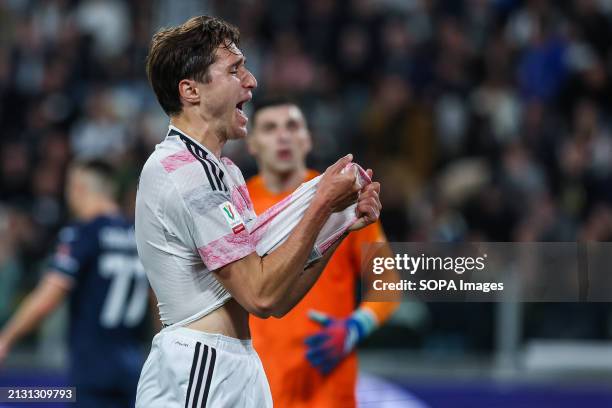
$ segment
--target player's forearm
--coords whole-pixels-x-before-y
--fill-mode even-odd
[[[35,290],[32,294],[28,295],[17,311],[10,320],[0,334],[0,339],[8,345],[11,346],[39,325],[43,318],[50,313],[52,309],[48,303],[40,297],[39,292]]]
[[[381,280],[386,283],[397,283],[402,279],[396,269],[389,269],[380,275],[374,275],[369,267],[362,273],[364,293],[363,293],[361,306],[366,307],[373,312],[376,316],[378,324],[384,323],[393,313],[399,306],[402,296],[401,291],[384,291],[384,302],[381,301],[381,292],[374,290],[373,285],[376,280]],[[372,254],[365,255],[367,259],[372,259],[375,257],[390,258],[395,256],[387,242],[374,245]]]
[[[363,298],[363,302],[380,302],[381,297],[381,293],[373,289],[373,285],[374,279],[367,279],[364,286],[366,290],[364,291]],[[376,278],[386,283],[396,283],[400,282],[401,278],[398,273],[398,272],[394,270],[388,270],[383,274]],[[402,294],[398,291],[385,291],[384,294],[386,302],[399,304],[402,298]]]
[[[277,305],[287,297],[304,274],[304,266],[313,248],[317,237],[321,229],[331,214],[331,210],[328,204],[315,198],[300,221],[284,243],[271,253],[262,259],[261,266],[262,270],[259,289],[259,297],[266,299],[272,304]]]
[[[359,308],[366,308],[373,313],[376,318],[376,326],[382,325],[388,320],[398,307],[399,307],[402,295],[399,291],[385,291],[385,301],[380,301],[381,294],[374,290],[372,284],[375,279],[368,279],[366,284],[364,285],[367,289],[364,294]],[[384,282],[394,282],[396,283],[400,281],[400,277],[398,273],[394,268],[378,276]]]
[[[330,247],[322,258],[318,260],[303,271],[288,294],[281,300],[273,314],[274,317],[282,317],[296,305],[302,299],[315,283],[327,265],[333,254],[344,239],[349,233],[345,233]]]
[[[39,325],[41,321],[59,305],[66,295],[69,283],[55,274],[48,273],[38,285],[35,290],[27,296],[0,335],[3,341],[10,346]]]
[[[381,275],[376,276],[376,279],[369,277],[365,281],[363,299],[364,302],[380,302],[381,297],[381,293],[373,289],[373,285],[375,280],[380,280],[386,283],[396,283],[400,282],[401,278],[399,274],[394,268],[390,270],[387,270]],[[385,300],[391,303],[395,303],[399,304],[402,298],[401,292],[397,291],[385,291],[384,294]]]

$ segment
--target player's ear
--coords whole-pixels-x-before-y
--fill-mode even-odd
[[[189,79],[183,79],[178,83],[179,94],[180,98],[191,104],[195,104],[199,102],[200,98],[200,93],[196,81]]]

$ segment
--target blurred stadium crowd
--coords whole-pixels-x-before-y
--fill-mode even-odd
[[[63,195],[65,168],[71,158],[105,158],[115,163],[121,183],[124,211],[132,216],[135,182],[144,159],[165,132],[167,122],[146,81],[143,64],[152,32],[163,25],[178,23],[198,12],[215,14],[236,24],[242,32],[241,46],[259,83],[254,99],[276,94],[291,95],[305,107],[315,142],[311,164],[320,170],[349,150],[382,181],[383,223],[390,241],[563,241],[612,239],[612,145],[610,130],[612,99],[612,1],[482,0],[447,1],[419,0],[184,1],[179,11],[172,1],[116,0],[0,0],[0,295],[0,324],[5,320],[27,288],[34,284],[57,231],[67,218]],[[248,177],[256,170],[241,143],[228,146],[227,154],[242,167]],[[610,335],[598,314],[577,335],[600,337]]]

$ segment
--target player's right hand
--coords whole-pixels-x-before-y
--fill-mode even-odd
[[[356,176],[355,172],[349,171],[343,172],[343,169],[351,162],[353,158],[352,154],[348,154],[326,169],[317,187],[315,198],[322,200],[334,212],[341,211],[357,201],[360,185],[356,182]]]

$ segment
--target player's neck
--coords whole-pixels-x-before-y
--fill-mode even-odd
[[[114,215],[119,213],[120,209],[117,203],[109,200],[100,200],[98,201],[94,201],[91,205],[84,209],[80,215],[80,219],[83,221],[90,221],[96,218],[106,215]]]
[[[265,186],[267,190],[274,194],[278,194],[287,191],[293,191],[305,180],[307,172],[305,165],[287,173],[279,173],[262,167],[261,175]]]
[[[175,127],[199,143],[213,153],[217,158],[221,158],[221,152],[226,140],[218,135],[213,130],[209,124],[196,115],[189,115],[183,112],[182,114],[171,117],[170,121],[171,125]]]

